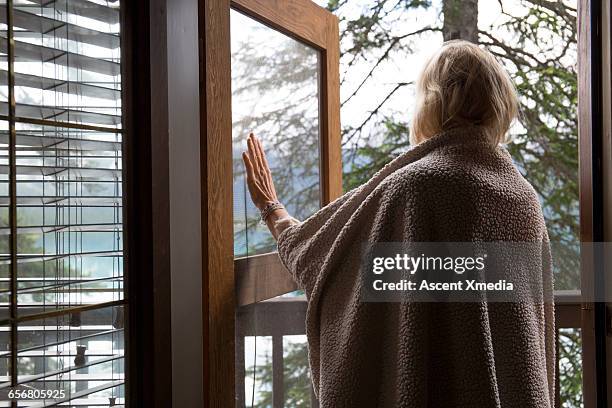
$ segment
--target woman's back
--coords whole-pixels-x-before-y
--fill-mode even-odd
[[[397,159],[380,177],[349,194],[332,213],[315,215],[321,224],[314,219],[285,231],[279,238],[279,256],[307,293],[310,302],[307,321],[312,369],[323,406],[447,407],[546,407],[551,405],[554,368],[552,305],[542,301],[533,303],[441,302],[407,302],[369,303],[362,298],[365,282],[360,272],[362,257],[360,246],[347,244],[358,242],[440,242],[541,241],[546,239],[546,231],[536,194],[514,167],[506,152],[493,146],[473,128],[443,133]],[[542,270],[541,284],[552,291],[551,270]]]

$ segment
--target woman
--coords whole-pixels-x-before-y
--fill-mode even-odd
[[[248,152],[243,153],[251,197],[278,243],[279,257],[308,297],[307,328],[312,379],[322,407],[553,407],[554,386],[554,318],[552,302],[543,299],[552,293],[552,272],[543,261],[536,277],[543,290],[530,301],[449,303],[404,302],[368,303],[359,298],[364,284],[359,271],[363,242],[548,242],[541,206],[534,190],[514,166],[507,151],[501,145],[518,109],[517,95],[507,73],[489,52],[464,41],[448,42],[426,63],[417,85],[417,103],[410,136],[413,148],[388,164],[368,182],[327,205],[302,223],[292,218],[278,201],[262,145],[254,135],[248,137]],[[546,243],[542,258],[549,256]]]

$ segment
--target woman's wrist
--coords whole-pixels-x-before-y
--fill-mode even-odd
[[[271,233],[276,240],[281,232],[277,230],[277,222],[283,219],[292,218],[284,207],[283,208],[279,208],[272,211],[269,215],[266,220],[266,224]]]
[[[289,213],[287,211],[284,207],[271,211],[266,221],[269,221],[273,223],[281,219],[285,218],[290,217]]]
[[[271,214],[273,212],[279,209],[283,209],[284,208],[283,204],[279,201],[277,200],[273,200],[275,201],[266,201],[265,205],[263,205],[260,209],[260,219],[262,223],[266,223],[268,218]]]
[[[261,205],[256,206],[259,208],[261,213],[260,218],[261,218],[260,222],[266,225],[275,239],[278,239],[279,234],[288,226],[299,222],[290,215],[284,206],[277,200],[274,201],[270,200]]]

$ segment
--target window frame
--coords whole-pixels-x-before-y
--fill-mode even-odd
[[[605,86],[603,82],[602,2],[595,0],[578,0],[578,99],[580,236],[581,243],[603,243],[604,208],[602,163],[604,159],[603,150],[603,94]],[[572,301],[562,296],[556,296],[556,301],[565,302],[557,306],[558,327],[580,327],[582,342],[583,399],[585,408],[607,407],[606,382],[606,304],[601,302],[605,279],[605,270],[603,266],[603,255],[599,249],[581,251],[581,297]],[[557,404],[561,404],[558,397]]]

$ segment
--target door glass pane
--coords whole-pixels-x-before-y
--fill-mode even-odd
[[[276,243],[266,227],[259,224],[259,212],[251,202],[245,179],[245,171],[241,156],[246,147],[247,136],[252,131],[262,140],[271,169],[279,199],[293,216],[303,220],[317,210],[321,203],[319,92],[319,55],[318,51],[253,19],[233,10],[231,17],[233,155],[233,178],[234,258],[247,258],[276,251]],[[305,340],[305,297],[296,292],[292,297],[283,296],[239,308],[236,317],[236,406],[270,407],[282,405],[300,407],[317,406],[312,397]],[[249,273],[254,272],[254,286],[268,284],[258,278],[272,271],[271,267],[280,261],[272,253],[269,263],[248,264]],[[237,279],[241,279],[244,270],[237,270]]]
[[[246,148],[246,137],[253,131],[263,142],[271,168],[279,198],[295,218],[304,219],[320,207],[319,116],[319,84],[318,51],[262,24],[236,11],[231,11],[232,93],[233,145],[234,171],[233,183],[234,197],[234,255],[238,257],[275,251],[275,242],[265,226],[258,225],[259,212],[251,202],[244,176],[245,172],[241,154]]]

